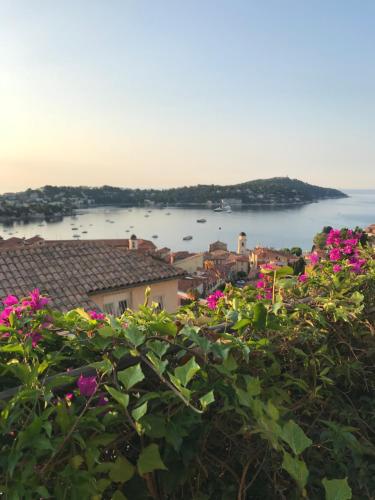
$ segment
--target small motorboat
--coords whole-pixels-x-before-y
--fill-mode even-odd
[[[77,227],[73,227],[72,230],[72,231],[76,231],[79,229]]]
[[[183,240],[188,241],[193,239],[193,236],[189,235],[184,237],[183,236]]]
[[[153,240],[154,239],[157,239],[158,237],[158,235],[152,235]]]
[[[221,212],[224,210],[220,207],[215,208],[213,211],[216,212]]]
[[[200,223],[205,223],[206,221],[206,219],[202,218],[201,219],[197,219],[197,221],[195,222]]]
[[[82,234],[87,234],[89,232],[87,231],[82,231]]]

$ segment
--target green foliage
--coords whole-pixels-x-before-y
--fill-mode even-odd
[[[42,498],[83,500],[99,499],[228,500],[300,498],[335,500],[371,499],[375,488],[375,439],[372,424],[375,412],[375,268],[373,249],[360,247],[359,252],[367,264],[359,275],[346,269],[336,274],[332,272],[332,263],[326,261],[307,269],[308,280],[302,283],[290,276],[292,269],[268,270],[273,278],[273,300],[256,299],[257,290],[251,287],[240,289],[228,286],[216,310],[196,304],[182,308],[174,316],[144,305],[138,312],[128,311],[119,319],[93,320],[82,310],[67,312],[41,311],[12,317],[13,327],[1,328],[0,350],[0,422],[1,442],[0,465],[0,491],[3,498],[32,500]],[[95,378],[96,384],[91,395],[84,395],[76,384],[80,374]],[[33,347],[28,332],[40,331],[41,341]]]

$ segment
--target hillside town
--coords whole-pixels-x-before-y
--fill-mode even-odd
[[[269,264],[280,266],[293,266],[304,258],[286,250],[278,250],[264,247],[248,248],[246,232],[242,232],[238,235],[236,251],[229,251],[227,243],[220,241],[212,242],[206,252],[173,251],[167,247],[159,248],[151,241],[138,238],[134,234],[128,239],[64,240],[46,240],[38,236],[26,239],[14,237],[0,240],[0,295],[4,296],[12,291],[25,296],[29,289],[38,287],[46,294],[54,297],[54,306],[65,310],[85,305],[114,314],[121,314],[127,307],[136,308],[143,303],[147,286],[151,286],[151,299],[167,311],[174,312],[180,305],[198,298],[203,298],[230,281],[240,287],[254,282],[262,265]]]

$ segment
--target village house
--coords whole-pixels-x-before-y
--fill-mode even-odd
[[[25,296],[34,288],[39,288],[42,293],[49,296],[53,307],[62,311],[81,307],[100,310],[113,314],[120,314],[128,307],[135,309],[144,303],[147,286],[151,288],[150,300],[159,304],[161,308],[173,313],[178,307],[178,281],[186,272],[168,264],[155,259],[150,255],[138,250],[128,251],[106,244],[108,242],[70,241],[68,242],[57,242],[34,246],[26,246],[0,251],[0,298],[10,294]]]

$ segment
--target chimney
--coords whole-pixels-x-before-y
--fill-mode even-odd
[[[138,240],[135,234],[132,234],[129,240],[129,249],[132,250],[137,250],[138,248]]]

